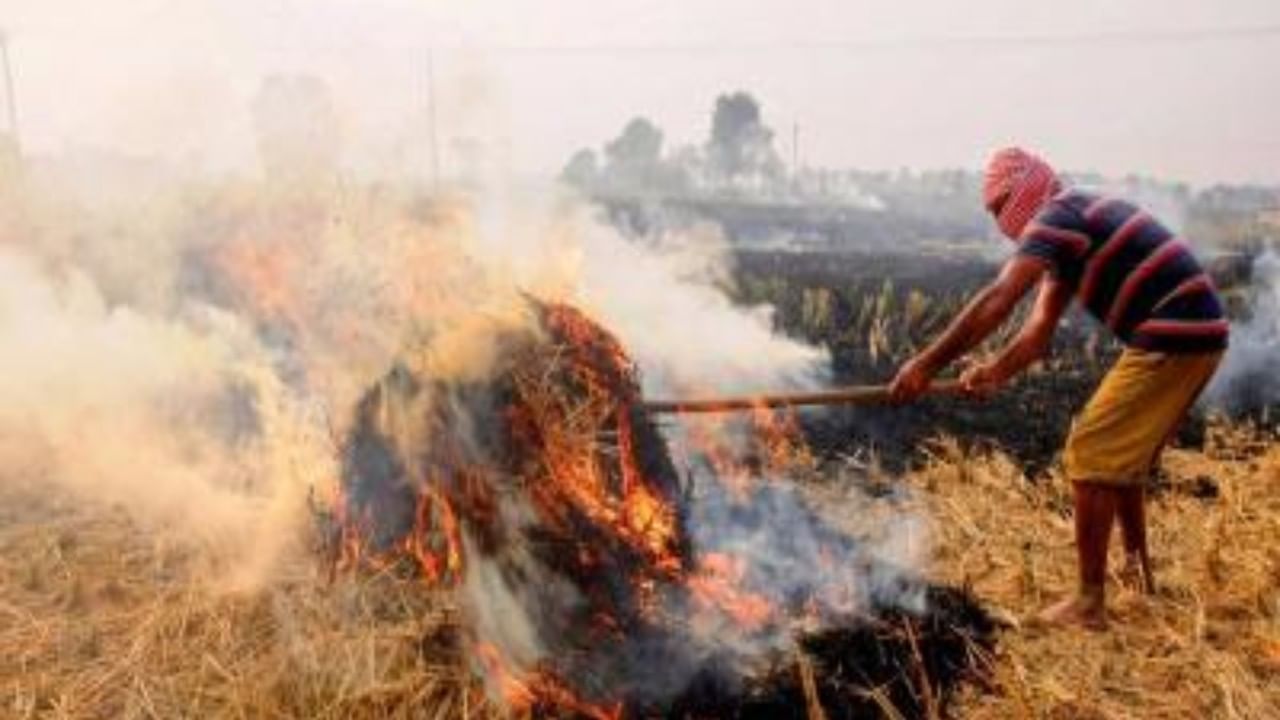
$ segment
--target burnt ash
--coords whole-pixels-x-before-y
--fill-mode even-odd
[[[741,251],[736,256],[737,301],[747,304],[767,303],[775,308],[775,326],[783,333],[830,350],[835,384],[869,384],[889,382],[900,365],[941,332],[974,292],[995,276],[999,266],[989,261],[943,254],[798,253]],[[1039,371],[1027,373],[989,400],[925,399],[913,406],[832,409],[806,412],[801,417],[812,448],[825,456],[874,454],[889,471],[901,471],[923,460],[930,440],[949,435],[969,447],[997,447],[1021,462],[1030,477],[1041,476],[1055,461],[1072,419],[1092,393],[1121,348],[1097,323],[1079,311],[1072,311],[1056,333],[1049,356]],[[1185,447],[1202,447],[1205,435],[1205,417],[1197,410],[1179,430],[1177,442]],[[1230,274],[1230,268],[1210,267],[1222,288],[1249,281]],[[993,342],[999,343],[1019,326],[1015,318]],[[1241,408],[1237,415],[1265,416],[1257,407]]]
[[[809,708],[816,698],[826,716],[833,719],[884,717],[886,704],[906,718],[929,717],[932,711],[944,717],[957,689],[965,682],[986,683],[988,678],[976,669],[988,666],[995,626],[973,596],[962,590],[932,587],[928,592],[928,614],[916,615],[895,607],[879,607],[869,619],[803,633],[798,638],[799,653],[774,654],[760,671],[743,679],[705,669],[662,714],[671,718],[737,718],[745,720],[803,720],[810,717]],[[806,663],[813,675],[813,695],[806,689],[803,674]]]

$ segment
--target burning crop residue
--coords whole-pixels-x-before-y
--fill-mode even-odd
[[[404,567],[434,586],[454,589],[462,608],[464,643],[490,694],[515,711],[555,717],[800,717],[816,711],[843,718],[892,705],[908,717],[938,713],[958,681],[981,673],[993,642],[991,622],[966,594],[932,587],[876,556],[863,542],[828,525],[787,485],[758,480],[806,458],[790,426],[767,414],[755,418],[760,439],[743,460],[717,428],[693,427],[681,437],[687,468],[679,472],[663,435],[643,410],[634,366],[618,341],[572,306],[529,301],[533,329],[503,331],[494,368],[477,381],[431,380],[429,346],[409,355],[362,399],[344,453],[342,485],[331,516],[330,542],[336,569]]]

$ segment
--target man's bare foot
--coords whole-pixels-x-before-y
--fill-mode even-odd
[[[1105,608],[1102,598],[1088,594],[1078,594],[1053,605],[1040,612],[1035,619],[1038,624],[1058,627],[1077,626],[1096,631],[1106,630],[1107,625]]]

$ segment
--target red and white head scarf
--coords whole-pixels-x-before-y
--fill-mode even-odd
[[[1018,239],[1029,222],[1059,190],[1061,185],[1052,167],[1041,158],[1020,148],[1011,147],[997,151],[989,161],[984,179],[983,200],[987,209],[993,213],[1002,232],[1011,239]]]

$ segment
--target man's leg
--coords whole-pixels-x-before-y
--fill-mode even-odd
[[[1145,510],[1145,491],[1141,484],[1119,488],[1118,515],[1121,527],[1126,560],[1126,564],[1121,576],[1126,583],[1130,583],[1141,592],[1152,595],[1155,591],[1154,580],[1148,550]]]
[[[1125,566],[1121,573],[1121,580],[1144,594],[1155,594],[1155,584],[1148,549],[1145,509],[1145,488],[1140,482],[1133,485],[1120,487],[1118,511],[1125,551]],[[1163,450],[1171,444],[1192,406],[1207,385],[1219,361],[1218,354],[1188,361],[1193,364],[1186,373],[1195,389],[1187,394],[1176,413],[1168,416],[1168,427],[1148,463],[1149,469],[1158,468]]]
[[[1145,507],[1141,490],[1131,490],[1134,480],[1147,474],[1160,447],[1216,367],[1221,354],[1174,356],[1127,348],[1105,377],[1073,425],[1064,450],[1064,474],[1074,481],[1077,544],[1080,564],[1080,590],[1078,596],[1041,614],[1048,621],[1074,621],[1097,627],[1105,620],[1102,604],[1106,574],[1106,550],[1110,528],[1117,513],[1121,515],[1126,551],[1136,552],[1143,569],[1143,584],[1150,586],[1150,565],[1146,553]]]
[[[1050,607],[1040,614],[1040,620],[1054,624],[1077,624],[1094,629],[1105,629],[1105,585],[1107,570],[1107,551],[1112,527],[1117,511],[1119,492],[1117,488],[1102,484],[1076,481],[1073,485],[1075,515],[1074,519],[1079,573],[1079,586],[1076,595]]]

